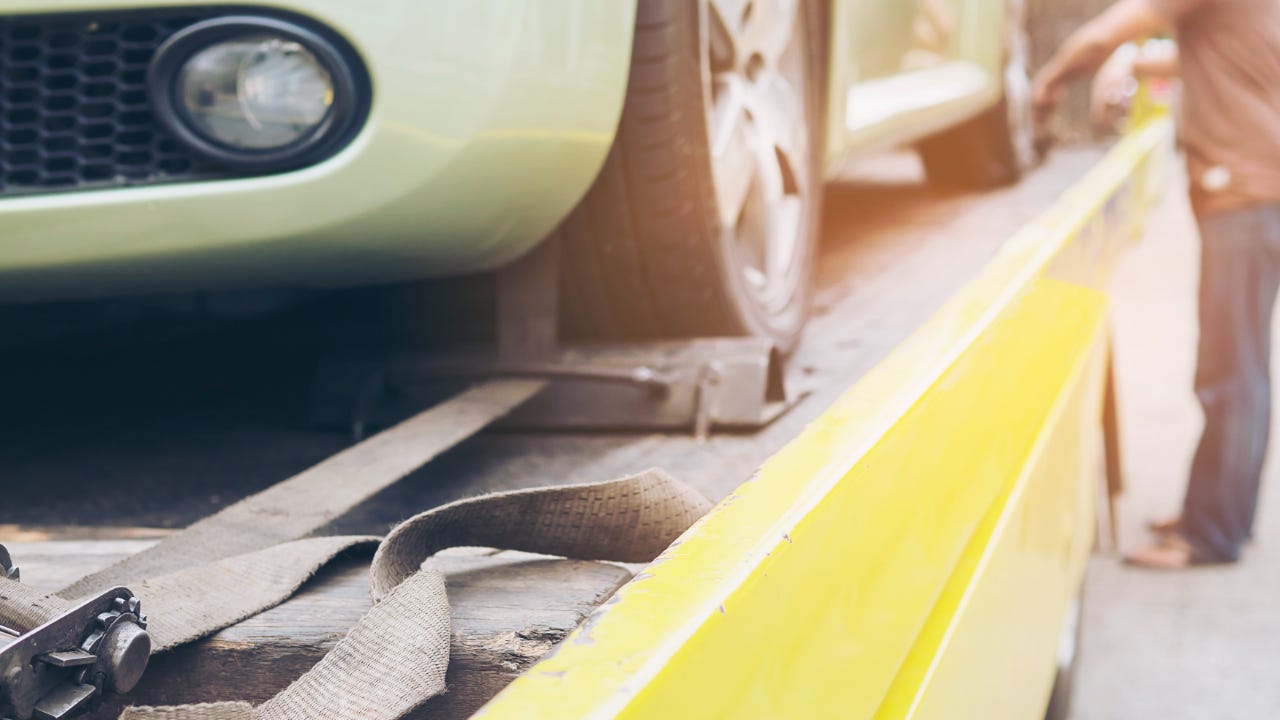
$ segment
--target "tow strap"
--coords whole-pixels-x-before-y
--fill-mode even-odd
[[[56,593],[44,594],[0,575],[0,625],[29,633],[0,651],[0,684],[7,691],[0,708],[19,719],[72,717],[105,688],[126,692],[135,684],[137,641],[127,648],[112,629],[144,625],[156,652],[204,637],[283,602],[319,569],[345,550],[380,542],[369,536],[306,537],[382,489],[471,434],[464,425],[483,426],[538,391],[538,382],[502,381],[482,385],[355,446],[294,477],[232,505],[147,549]],[[461,500],[424,512],[398,525],[376,548],[369,583],[375,606],[317,665],[274,697],[258,706],[236,701],[159,708],[127,707],[120,720],[396,720],[443,691],[452,632],[443,575],[421,566],[433,554],[449,547],[480,546],[594,560],[648,563],[710,509],[710,503],[694,489],[655,469],[640,474],[608,482],[514,491]],[[70,654],[60,647],[39,648],[37,637],[96,602],[117,611],[98,615],[97,640]],[[21,649],[38,677],[19,678]],[[29,690],[21,703],[14,688],[24,682],[40,691]],[[115,586],[128,583],[133,592]]]

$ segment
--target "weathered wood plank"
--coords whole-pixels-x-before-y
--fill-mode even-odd
[[[631,571],[616,565],[479,549],[459,549],[439,555],[431,561],[446,575],[454,625],[447,693],[427,704],[418,714],[435,719],[466,717],[553,648],[595,608],[631,577]],[[321,658],[368,609],[367,558],[340,559],[324,570],[290,601],[199,642],[157,657],[131,701],[146,704],[168,704],[233,699],[263,701],[285,686]],[[95,541],[11,543],[9,547],[22,569],[25,583],[54,589],[152,544],[148,541]],[[114,707],[103,707],[95,717],[113,717]]]
[[[50,525],[38,526],[7,524],[0,524],[0,538],[9,543],[27,543],[60,540],[155,540],[174,533],[173,529],[147,527]]]

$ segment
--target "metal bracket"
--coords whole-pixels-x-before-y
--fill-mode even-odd
[[[713,430],[750,430],[769,424],[803,397],[803,393],[789,392],[780,354],[772,344],[761,339],[725,338],[629,345],[573,345],[549,355],[522,360],[481,353],[404,356],[367,360],[332,361],[323,368],[319,386],[328,398],[315,406],[317,420],[331,423],[349,420],[359,435],[367,425],[386,425],[406,417],[439,398],[443,387],[502,376],[547,379],[548,387],[495,426],[511,430],[686,430],[703,439]]]
[[[747,430],[765,426],[804,396],[788,390],[780,352],[769,341],[755,338],[715,338],[633,344],[561,345],[558,328],[559,247],[554,236],[497,274],[495,346],[482,352],[456,352],[361,359],[335,359],[321,365],[312,406],[312,419],[327,426],[349,423],[355,440],[363,437],[369,425],[386,426],[416,413],[454,391],[459,383],[507,377],[547,380],[547,387],[497,424],[498,428],[525,430],[688,430],[703,439],[714,429]]]
[[[71,717],[87,709],[91,702],[109,691],[123,693],[132,690],[141,678],[150,657],[151,643],[138,599],[126,588],[115,588],[90,599],[82,601],[51,621],[30,629],[0,627],[0,717],[15,720],[58,720]],[[0,578],[0,585],[13,581]]]
[[[3,545],[0,545],[0,576],[15,581],[20,581],[20,569],[14,564],[8,551]]]

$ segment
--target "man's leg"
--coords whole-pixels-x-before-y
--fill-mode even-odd
[[[1183,512],[1182,532],[1193,548],[1193,560],[1205,562],[1235,561],[1239,556],[1241,546],[1251,533],[1270,425],[1271,387],[1269,370],[1272,313],[1280,280],[1280,206],[1210,216],[1201,221],[1200,339],[1195,389],[1204,412],[1205,428],[1192,466]]]

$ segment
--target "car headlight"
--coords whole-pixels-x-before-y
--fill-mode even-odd
[[[176,91],[182,102],[182,110],[195,128],[208,139],[236,149],[256,150],[281,148],[303,140],[321,128],[332,107],[333,91],[331,75],[312,53],[299,43],[265,35],[260,35],[216,43],[194,54],[176,74]]]
[[[349,139],[367,100],[362,68],[357,68],[353,54],[307,27],[275,18],[236,16],[199,22],[172,36],[157,52],[151,66],[150,87],[158,118],[177,138],[209,158],[228,166],[257,171],[298,167],[321,159]]]

